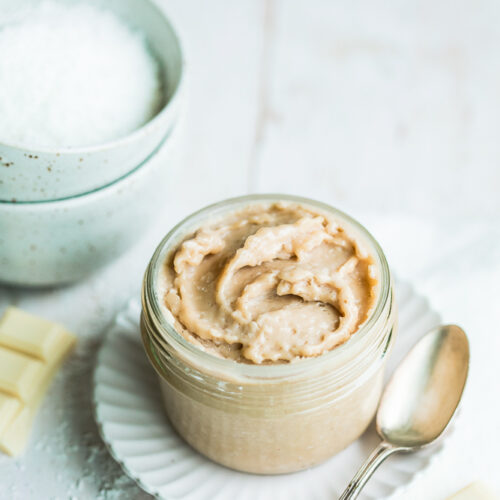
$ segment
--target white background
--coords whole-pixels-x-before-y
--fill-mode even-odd
[[[471,371],[459,422],[443,453],[394,500],[441,500],[470,481],[483,479],[499,491],[498,452],[500,445],[499,361],[500,357],[500,138],[500,8],[495,0],[460,1],[314,0],[162,0],[184,41],[189,79],[189,106],[186,111],[184,160],[165,189],[166,208],[160,212],[154,230],[128,254],[85,281],[69,287],[34,291],[0,287],[0,311],[9,303],[64,323],[81,337],[76,353],[58,376],[36,422],[33,438],[25,456],[17,461],[0,456],[0,499],[79,498],[148,498],[127,479],[106,452],[97,435],[90,408],[90,380],[95,354],[106,326],[130,296],[138,293],[142,273],[154,248],[165,231],[182,216],[212,201],[250,192],[287,192],[320,199],[353,214],[378,237],[394,270],[426,294],[447,322],[459,323],[470,335],[472,354]]]

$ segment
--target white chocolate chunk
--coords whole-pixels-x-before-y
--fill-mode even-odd
[[[9,455],[18,456],[24,449],[28,441],[33,420],[54,375],[65,357],[76,342],[76,337],[61,326],[33,316],[14,308],[9,308],[0,322],[0,449]]]
[[[32,410],[30,406],[25,406],[7,429],[0,437],[0,450],[6,454],[14,457],[20,455],[25,448],[30,434],[32,421],[36,412],[36,409]]]
[[[13,396],[2,393],[0,393],[0,436],[4,431],[10,424],[13,420],[16,415],[20,412],[23,405],[19,399]]]
[[[40,382],[43,375],[44,367],[43,362],[10,349],[4,347],[0,347],[0,391],[7,393],[20,398],[23,402],[27,402],[35,393],[40,386]]]
[[[480,482],[474,482],[458,492],[456,494],[449,498],[449,500],[500,500],[499,496],[494,494],[486,485]]]
[[[18,350],[23,353],[45,360],[47,360],[57,345],[61,338],[63,328],[59,325],[41,318],[32,315],[14,307],[9,307],[0,320],[0,345]]]
[[[0,433],[0,450],[11,456],[18,456],[23,452],[27,444],[31,431],[32,425],[34,418],[53,377],[55,369],[47,375],[42,386],[31,401],[21,409],[19,413],[15,416],[5,430]]]

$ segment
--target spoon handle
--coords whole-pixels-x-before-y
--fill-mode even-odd
[[[402,450],[402,448],[393,446],[385,442],[381,442],[358,471],[345,490],[339,499],[340,500],[352,500],[356,499],[368,480],[383,461],[393,453]]]

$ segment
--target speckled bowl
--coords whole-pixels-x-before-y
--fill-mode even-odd
[[[180,145],[180,130],[176,128],[147,160],[125,177],[106,187],[87,194],[56,201],[14,203],[0,202],[0,282],[29,286],[51,285],[71,282],[83,277],[118,256],[135,243],[161,210],[164,205],[171,170],[178,164],[182,149]]]
[[[165,104],[159,113],[146,124],[127,136],[113,141],[90,147],[58,149],[27,149],[24,145],[8,144],[0,143],[0,201],[29,201],[56,200],[88,192],[111,183],[125,175],[146,159],[175,125],[181,108],[184,66],[180,42],[172,26],[161,10],[151,0],[84,0],[90,3],[112,10],[134,27],[143,31],[162,67],[165,92]],[[19,0],[15,2],[0,2],[0,15],[2,25],[22,16],[22,12],[27,10],[34,0]]]

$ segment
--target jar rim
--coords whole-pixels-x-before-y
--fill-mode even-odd
[[[293,195],[269,193],[270,194],[253,194],[229,198],[201,208],[183,219],[170,230],[157,247],[146,270],[142,291],[143,309],[153,313],[150,319],[160,330],[165,341],[185,357],[196,360],[196,365],[202,366],[211,372],[227,373],[232,376],[255,379],[270,379],[296,376],[313,368],[318,369],[344,356],[363,340],[379,320],[390,299],[391,281],[389,267],[385,256],[379,244],[367,229],[357,221],[345,213],[325,203],[303,197]],[[376,303],[370,315],[360,327],[347,341],[331,350],[316,357],[306,358],[291,363],[262,365],[239,363],[229,359],[220,358],[202,350],[184,338],[167,319],[161,308],[160,298],[157,294],[159,271],[172,247],[176,243],[192,229],[200,227],[198,223],[217,212],[222,213],[231,209],[242,208],[246,205],[258,202],[289,202],[312,206],[334,215],[361,233],[372,248],[379,274],[380,287]]]

